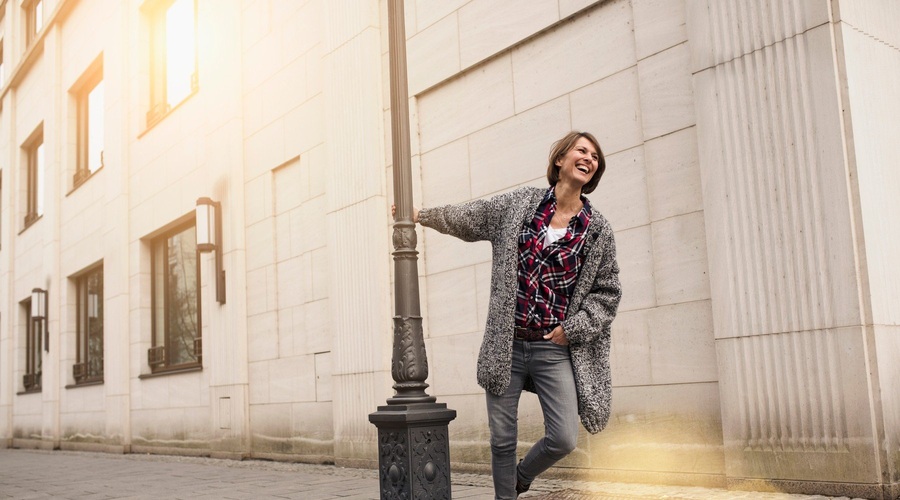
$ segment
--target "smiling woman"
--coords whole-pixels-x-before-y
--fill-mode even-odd
[[[496,500],[512,500],[529,489],[533,479],[576,449],[579,419],[588,432],[598,433],[609,419],[611,390],[610,369],[610,325],[615,317],[621,296],[613,232],[607,220],[591,204],[585,195],[593,192],[605,170],[605,161],[599,143],[591,133],[572,131],[555,143],[549,153],[547,172],[548,188],[524,187],[487,199],[414,211],[413,221],[467,241],[489,240],[494,247],[490,305],[477,367],[477,381],[485,390]],[[518,407],[522,391],[537,392],[544,418],[545,434],[517,464],[516,453],[518,442]]]

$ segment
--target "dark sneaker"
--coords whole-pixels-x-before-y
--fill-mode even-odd
[[[526,492],[530,489],[530,484],[524,485],[517,479],[516,484],[516,489],[517,497],[521,494]]]
[[[516,488],[517,498],[521,494],[527,492],[530,487],[530,483],[524,484],[520,481],[519,476],[519,469],[523,460],[519,460],[519,462],[516,467]]]

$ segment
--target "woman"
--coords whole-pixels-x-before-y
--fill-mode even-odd
[[[609,367],[610,329],[621,295],[613,232],[605,218],[592,207],[585,195],[594,190],[606,168],[599,142],[588,132],[571,132],[553,145],[547,170],[548,189],[525,187],[484,200],[414,211],[413,221],[467,241],[487,240],[493,243],[493,264],[488,319],[478,361],[477,378],[486,393],[491,442],[493,479],[496,499],[511,499],[528,490],[533,479],[576,448],[579,420],[590,433],[597,433],[606,425],[609,415],[611,388]],[[547,434],[537,442],[517,465],[516,458],[518,404],[522,389],[538,393]]]

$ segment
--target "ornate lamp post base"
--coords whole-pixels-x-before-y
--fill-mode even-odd
[[[416,403],[379,406],[377,411],[369,415],[369,421],[378,428],[379,470],[381,499],[451,499],[448,423],[456,417],[456,412],[442,403]]]

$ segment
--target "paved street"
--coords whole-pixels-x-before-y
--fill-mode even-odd
[[[240,461],[154,455],[115,455],[99,453],[0,449],[0,498],[29,499],[36,498],[85,499],[249,499],[276,498],[313,500],[328,499],[379,499],[376,471],[370,470],[252,460]],[[520,498],[534,500],[669,499],[749,499],[758,500],[825,499],[813,496],[737,492],[713,489],[610,483],[594,483],[554,480],[535,482],[533,490]],[[452,493],[454,499],[491,499],[492,495],[489,476],[454,473]]]

